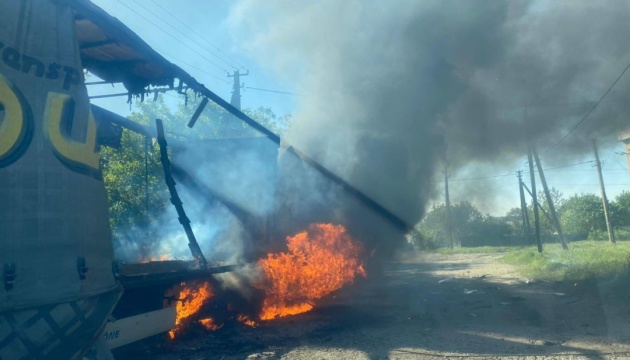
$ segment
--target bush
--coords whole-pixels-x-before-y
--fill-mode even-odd
[[[417,230],[417,231],[411,233],[407,236],[407,240],[409,244],[418,250],[433,250],[438,248],[440,246],[436,240],[436,236],[428,231]]]
[[[591,241],[579,241],[571,244],[569,250],[564,250],[557,244],[546,244],[542,254],[537,253],[536,248],[531,247],[511,252],[502,259],[506,263],[517,265],[519,272],[526,276],[539,279],[556,281],[571,280],[582,280],[592,278],[608,276],[628,272],[630,263],[630,243],[622,242],[615,245]]]
[[[607,241],[609,240],[607,231],[599,230],[593,230],[588,236],[588,240],[598,241],[603,240]],[[614,231],[616,240],[630,240],[630,231],[620,229]]]

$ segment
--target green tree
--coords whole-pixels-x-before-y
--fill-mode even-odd
[[[510,245],[514,242],[518,242],[513,235],[513,230],[511,226],[508,222],[505,217],[497,217],[486,214],[479,220],[472,223],[467,235],[461,235],[461,242],[462,246],[501,246]]]
[[[624,191],[617,196],[611,204],[611,215],[613,226],[616,228],[630,228],[630,191]]]
[[[539,209],[539,217],[540,221],[541,237],[549,241],[555,241],[557,230],[552,224],[545,212],[550,216],[551,215],[546,197],[544,191],[541,189],[537,189],[537,194],[538,202],[542,209]],[[564,202],[563,195],[560,191],[553,187],[550,190],[551,197],[555,208],[560,214],[560,210]],[[528,203],[527,211],[532,231],[533,234],[534,230],[534,220],[533,203],[529,194],[526,194],[526,199]]]
[[[275,133],[281,136],[285,134],[289,127],[292,119],[292,117],[289,113],[281,116],[277,116],[270,108],[264,107],[260,107],[256,109],[245,109],[243,112],[263,125]],[[250,128],[253,133],[255,134],[255,130]]]
[[[129,131],[123,131],[120,150],[104,147],[101,151],[101,158],[104,183],[107,191],[110,223],[115,239],[121,237],[125,231],[132,231],[134,227],[145,228],[149,225],[151,219],[163,212],[168,200],[167,190],[161,176],[161,166],[156,152],[153,143],[149,143],[145,154],[145,137]],[[147,156],[147,163],[145,168],[145,155]]]
[[[586,239],[593,231],[606,231],[606,227],[601,198],[593,194],[574,195],[565,201],[564,201],[560,209],[561,216],[560,219],[563,230],[568,237],[574,239]]]
[[[504,216],[494,216],[483,214],[474,206],[468,202],[457,203],[451,206],[451,230],[455,243],[465,247],[480,246],[498,246],[523,245],[527,243],[527,238],[523,236],[522,225],[522,216],[519,208],[512,209]],[[448,240],[446,230],[446,205],[434,205],[417,227],[419,234],[414,238],[415,244],[429,248],[433,247],[448,246]]]
[[[473,205],[468,202],[462,202],[451,206],[450,217],[450,228],[454,243],[459,243],[462,238],[473,233],[477,222],[483,221],[483,216]],[[438,246],[447,246],[449,241],[447,232],[446,209],[445,204],[434,205],[421,222],[418,228],[420,233],[425,240]]]
[[[510,226],[510,231],[511,235],[516,236],[525,236],[523,225],[523,218],[521,208],[513,208],[508,211],[504,217],[504,221]]]

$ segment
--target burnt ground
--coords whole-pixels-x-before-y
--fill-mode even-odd
[[[626,275],[613,278],[566,283],[531,281],[516,274],[513,268],[498,261],[500,254],[467,254],[451,255],[403,253],[387,266],[383,274],[358,283],[325,300],[321,306],[309,313],[264,323],[258,328],[243,327],[239,324],[229,324],[217,331],[208,333],[193,329],[187,338],[169,342],[157,337],[119,349],[114,354],[118,360],[146,358],[164,360],[187,359],[397,359],[485,358],[532,359],[630,359],[630,276]]]

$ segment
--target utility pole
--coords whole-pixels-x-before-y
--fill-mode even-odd
[[[523,188],[529,193],[537,204],[538,205],[538,209],[542,212],[550,223],[553,223],[553,221],[549,214],[545,210],[536,199],[532,194],[532,193],[523,182]]]
[[[539,253],[543,253],[543,248],[540,235],[540,227],[539,210],[538,212],[539,207],[537,199],[536,182],[534,170],[534,166],[532,156],[532,147],[530,146],[528,150],[528,158],[530,174],[531,186],[533,201],[534,218],[535,226],[535,234],[538,251]]]
[[[608,232],[609,240],[611,244],[616,244],[614,232],[612,225],[610,221],[608,209],[608,202],[605,190],[604,182],[602,174],[602,168],[601,163],[598,152],[597,144],[595,138],[592,141],[595,158],[596,165],[598,174],[604,213]]]
[[[230,104],[239,110],[241,110],[241,95],[240,91],[243,86],[240,81],[240,77],[248,75],[250,71],[241,74],[238,69],[233,71],[233,75],[228,74],[228,76],[234,79],[233,89]]]
[[[522,220],[523,226],[523,234],[528,240],[532,240],[530,236],[531,232],[529,226],[529,221],[527,211],[527,207],[524,192],[522,178],[522,171],[518,169],[517,175],[519,182],[519,189],[521,205]]]
[[[535,158],[536,163],[539,174],[547,200],[552,219],[555,226],[558,232],[561,242],[562,246],[564,250],[568,250],[568,245],[564,237],[560,223],[557,214],[545,177],[541,162],[535,148],[532,147],[532,152]]]
[[[450,209],[450,201],[448,181],[448,166],[446,165],[444,169],[445,192],[445,196],[446,218],[446,231],[450,249],[453,249],[454,246],[451,228]]]

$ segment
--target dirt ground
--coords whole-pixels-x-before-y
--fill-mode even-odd
[[[229,324],[215,332],[207,333],[199,331],[187,338],[168,343],[161,338],[154,338],[120,349],[114,354],[118,360],[147,358],[163,360],[186,359],[293,359],[306,360],[339,359],[438,359],[446,358],[509,359],[630,359],[630,277],[569,283],[553,283],[529,280],[518,275],[511,266],[499,262],[500,254],[465,254],[453,255],[402,253],[387,265],[381,276],[373,275],[328,299],[312,312],[264,323],[258,328],[243,327],[239,324]]]

